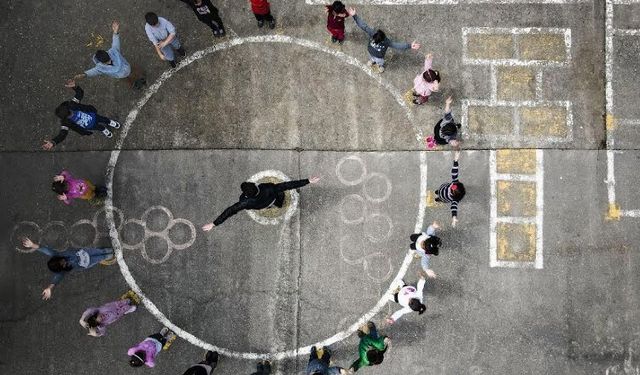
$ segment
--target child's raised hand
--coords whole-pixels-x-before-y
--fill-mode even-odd
[[[411,49],[415,50],[419,49],[421,45],[418,42],[414,41],[411,44]]]
[[[60,182],[64,181],[64,176],[60,175],[56,175],[55,177],[54,175],[53,181]]]
[[[453,101],[453,100],[452,96],[450,96],[446,99],[445,103],[446,105],[450,105]]]
[[[348,15],[352,17],[355,15],[356,15],[356,9],[352,7],[349,7],[347,10]]]
[[[426,56],[426,58],[427,60],[432,59],[433,59],[433,55],[432,53],[428,53]]]
[[[22,239],[22,243],[23,247],[28,248],[37,248],[38,246],[32,241],[28,238],[26,237]]]

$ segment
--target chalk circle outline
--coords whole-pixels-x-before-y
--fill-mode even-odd
[[[32,238],[30,239],[36,243],[40,243],[42,239],[42,230],[38,224],[34,222],[30,221],[22,221],[15,224],[12,233],[10,240],[12,244],[19,238],[16,238],[16,234],[18,233],[18,229],[22,226],[28,226],[34,228],[37,234],[38,238]],[[25,253],[31,253],[37,250],[30,248],[29,249],[25,249],[20,246],[15,246],[15,248],[18,252]]]
[[[384,174],[377,172],[373,172],[366,177],[363,186],[363,194],[367,200],[373,203],[380,203],[386,201],[390,197],[392,190],[392,184],[389,178]],[[368,184],[374,177],[382,178],[386,184],[386,190],[383,196],[378,198],[372,197],[369,193],[367,188]]]
[[[381,213],[374,213],[366,217],[365,222],[365,227],[364,234],[372,243],[376,243],[384,241],[390,237],[394,227],[392,219],[388,215]],[[385,219],[387,223],[389,228],[386,234],[381,237],[376,236],[369,232],[371,231],[366,229],[370,227],[367,223],[371,223],[373,219],[379,217]]]
[[[414,125],[412,113],[397,89],[357,59],[342,52],[328,48],[319,43],[304,39],[281,35],[263,35],[259,36],[236,38],[217,44],[196,52],[180,62],[176,68],[166,71],[151,85],[146,89],[143,96],[129,113],[119,133],[120,135],[110,156],[106,172],[107,196],[105,200],[106,213],[109,224],[112,243],[120,270],[130,288],[139,296],[144,306],[159,322],[173,331],[178,336],[190,343],[206,350],[216,351],[225,356],[251,360],[264,359],[279,360],[309,354],[312,346],[327,346],[345,339],[357,331],[359,327],[379,313],[387,303],[389,297],[406,272],[413,258],[412,253],[408,250],[396,276],[385,293],[371,310],[346,329],[339,332],[328,338],[313,344],[286,351],[263,353],[242,352],[215,346],[202,340],[172,323],[143,292],[132,275],[124,258],[122,248],[113,218],[113,177],[121,149],[128,132],[143,106],[173,74],[199,59],[212,53],[245,44],[256,43],[273,43],[292,44],[332,55],[342,62],[360,69],[390,93],[398,105],[405,110],[405,114],[416,133],[416,140],[420,143],[423,137],[421,131]],[[421,186],[421,196],[418,202],[418,213],[415,230],[419,231],[422,226],[425,207],[422,196],[425,189],[426,171],[423,167],[424,159],[421,154],[420,180]]]
[[[271,218],[260,215],[256,210],[246,210],[247,213],[252,220],[262,225],[277,225],[283,222],[288,222],[296,211],[299,199],[299,193],[294,189],[287,191],[290,195],[290,203],[282,217],[277,217]],[[284,182],[292,180],[285,174],[278,170],[267,170],[256,173],[246,180],[249,182],[257,183],[264,178],[273,177],[278,178]]]
[[[357,194],[350,194],[343,197],[340,202],[339,209],[341,219],[344,224],[352,225],[364,223],[367,213],[367,209],[365,199],[361,195]],[[346,200],[354,200],[358,202],[362,205],[362,215],[356,219],[347,218],[344,212],[344,208]]]
[[[368,171],[364,162],[359,156],[355,155],[351,155],[341,158],[336,166],[336,175],[339,181],[343,184],[349,186],[355,186],[361,183],[365,180]],[[341,171],[343,164],[349,160],[353,160],[357,161],[360,166],[362,170],[362,174],[357,178],[353,180],[349,180],[344,177]]]

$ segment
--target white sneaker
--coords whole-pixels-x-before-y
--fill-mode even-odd
[[[378,71],[379,73],[383,73],[385,70],[384,66],[378,66]]]
[[[108,138],[112,138],[112,134],[109,130],[105,128],[105,129],[101,131],[103,135],[107,137]]]
[[[367,63],[368,66],[371,67],[376,64],[375,63],[375,62],[371,60],[370,59]]]
[[[165,336],[166,336],[169,331],[170,330],[166,327],[164,327],[159,331],[160,335],[164,337]]]
[[[111,127],[115,129],[119,129],[121,126],[119,122],[112,120],[110,120],[109,125]]]

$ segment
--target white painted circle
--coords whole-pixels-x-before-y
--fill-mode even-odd
[[[366,212],[366,206],[365,201],[363,197],[357,194],[351,194],[342,198],[339,207],[340,216],[343,223],[348,225],[364,223]],[[347,217],[345,214],[345,206],[349,204],[355,204],[361,206],[361,216],[354,218]]]
[[[112,245],[121,273],[130,287],[140,298],[145,307],[159,322],[173,331],[176,335],[189,342],[206,350],[216,351],[225,356],[252,360],[263,359],[279,360],[309,354],[312,346],[328,346],[349,337],[361,326],[382,310],[391,294],[406,272],[413,258],[413,254],[408,250],[398,273],[385,293],[371,310],[346,329],[337,333],[330,337],[314,344],[290,350],[271,353],[255,353],[241,352],[215,346],[202,340],[172,323],[143,292],[132,275],[124,258],[122,248],[113,215],[113,178],[120,151],[130,128],[144,105],[173,74],[195,61],[214,52],[249,43],[272,43],[293,44],[332,55],[344,63],[357,67],[390,93],[398,105],[405,109],[405,113],[416,134],[416,140],[420,143],[423,137],[421,131],[413,124],[413,116],[401,93],[389,83],[383,80],[380,75],[375,73],[367,66],[355,58],[337,50],[328,48],[319,43],[308,40],[281,35],[265,35],[251,37],[237,38],[215,45],[194,53],[179,63],[176,68],[166,71],[151,85],[146,89],[143,96],[129,113],[120,131],[120,135],[112,152],[108,164],[106,174],[107,196],[105,200],[106,213]],[[424,218],[426,183],[426,171],[425,154],[421,153],[420,199],[417,220],[414,232],[421,231]]]
[[[386,201],[390,197],[392,190],[392,184],[388,177],[381,173],[375,172],[368,175],[364,184],[363,189],[363,194],[367,199],[369,201],[375,203],[380,203]],[[385,184],[385,190],[384,194],[380,197],[376,197],[372,196],[369,190],[371,189],[371,182],[374,178],[378,178],[383,180]]]
[[[299,198],[299,194],[295,189],[287,191],[289,192],[291,199],[290,204],[283,217],[268,218],[260,215],[254,210],[245,210],[251,218],[258,223],[264,225],[277,225],[283,222],[288,222],[291,218],[297,209]],[[256,183],[264,178],[269,177],[275,177],[283,181],[290,181],[290,178],[280,171],[276,170],[267,170],[256,173],[246,181]]]

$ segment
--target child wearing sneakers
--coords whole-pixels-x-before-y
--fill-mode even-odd
[[[429,268],[430,258],[432,256],[437,256],[439,253],[439,248],[441,244],[441,239],[436,236],[436,232],[441,226],[435,221],[427,228],[426,232],[412,234],[410,237],[411,243],[409,248],[417,252],[415,254],[421,258],[421,267],[424,274],[425,275],[430,278],[436,278],[435,272]]]
[[[55,146],[63,141],[67,136],[70,129],[81,135],[90,135],[95,131],[99,131],[108,138],[112,137],[111,131],[104,126],[107,126],[116,129],[121,128],[118,122],[98,114],[95,106],[82,104],[80,102],[84,96],[84,92],[81,87],[77,86],[74,80],[68,80],[65,86],[74,90],[75,94],[73,98],[60,104],[55,111],[56,116],[60,118],[61,122],[61,128],[58,134],[52,140],[45,140],[42,146],[43,150],[52,150]]]
[[[423,303],[423,291],[426,281],[424,277],[421,277],[418,282],[416,287],[404,284],[391,298],[391,300],[399,304],[402,308],[391,315],[386,321],[389,325],[395,323],[399,318],[407,313],[414,311],[419,313],[421,315],[426,311],[426,307]]]
[[[212,351],[207,351],[204,356],[204,360],[190,367],[183,375],[211,375],[214,370],[217,366],[219,358],[218,352]]]
[[[165,327],[163,327],[160,332],[149,336],[141,342],[128,350],[127,354],[130,356],[129,363],[131,367],[140,367],[144,365],[150,368],[155,367],[155,361],[158,354],[168,342],[175,340],[175,334]]]
[[[257,21],[258,28],[263,28],[265,20],[268,24],[270,29],[274,29],[276,24],[274,18],[271,14],[270,9],[270,3],[266,0],[250,0],[251,8],[254,15]]]
[[[137,303],[132,297],[127,298],[107,303],[97,308],[91,307],[86,310],[82,315],[79,323],[84,328],[89,330],[88,335],[90,336],[99,337],[105,335],[107,326],[117,321],[125,315],[136,311],[137,307]]]
[[[434,192],[436,196],[435,201],[438,202],[450,203],[450,207],[452,218],[452,227],[456,227],[458,220],[457,216],[458,212],[458,203],[464,198],[466,191],[463,183],[459,181],[459,167],[458,160],[460,155],[460,151],[455,151],[454,156],[453,166],[451,170],[451,175],[452,181],[450,182],[444,183]]]
[[[337,42],[341,44],[344,42],[345,34],[345,26],[344,24],[345,20],[349,15],[346,9],[344,4],[340,1],[335,1],[330,5],[326,5],[325,8],[328,14],[327,21],[327,29],[331,35],[331,40],[333,44]]]
[[[359,358],[355,360],[349,369],[351,373],[358,371],[362,367],[378,365],[382,363],[384,359],[384,355],[388,348],[390,341],[389,337],[379,335],[376,327],[373,322],[369,321],[365,326],[361,327],[358,331],[358,336],[360,337],[359,348]]]
[[[445,112],[444,117],[437,122],[434,128],[434,133],[426,138],[427,148],[432,149],[436,147],[436,145],[451,145],[454,150],[459,150],[460,148],[459,131],[461,127],[461,123],[456,123],[451,112],[451,106],[453,99],[450,95],[445,102]]]
[[[423,72],[415,77],[414,81],[413,96],[414,96],[413,103],[417,105],[420,105],[427,102],[432,92],[437,92],[440,90],[439,86],[441,79],[438,71],[432,69],[433,56],[430,53],[426,55]]]
[[[176,60],[175,51],[182,57],[186,56],[186,52],[179,39],[174,25],[166,19],[152,12],[145,13],[145,31],[149,41],[153,44],[157,54],[161,60],[167,61],[172,68],[176,68]]]

